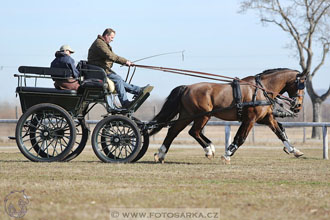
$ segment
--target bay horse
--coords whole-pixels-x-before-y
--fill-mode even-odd
[[[193,122],[192,126],[188,133],[202,146],[205,152],[205,156],[210,159],[214,157],[215,152],[215,148],[211,141],[203,134],[202,130],[212,116],[227,121],[241,121],[241,124],[232,142],[221,158],[225,164],[230,164],[230,159],[236,151],[244,142],[255,123],[267,125],[277,136],[282,141],[284,145],[283,149],[287,154],[291,153],[296,157],[301,157],[303,153],[291,145],[286,134],[282,124],[275,119],[273,102],[276,97],[286,92],[290,98],[290,109],[296,113],[300,111],[303,103],[305,83],[307,74],[294,70],[281,68],[267,70],[255,76],[249,76],[238,81],[238,88],[235,89],[233,83],[209,83],[205,82],[188,85],[179,86],[172,90],[158,114],[153,118],[152,122],[158,125],[149,132],[149,135],[154,135],[164,127],[169,124],[174,117],[179,114],[178,119],[173,121],[161,146],[155,154],[154,158],[156,162],[163,162],[172,142],[179,133],[188,125]],[[239,98],[242,102],[237,102]]]

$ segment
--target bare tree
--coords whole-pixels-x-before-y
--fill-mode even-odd
[[[288,0],[284,1],[276,0],[248,0],[241,3],[241,13],[251,9],[258,11],[262,23],[269,23],[274,24],[279,27],[292,38],[293,48],[297,50],[299,61],[302,71],[307,71],[308,77],[306,86],[308,94],[311,97],[313,109],[313,122],[322,122],[321,108],[322,102],[324,102],[330,94],[330,84],[328,91],[321,95],[317,94],[314,89],[312,80],[318,70],[322,67],[329,52],[330,40],[330,0]],[[320,138],[321,134],[320,128],[313,128],[312,134],[312,138]],[[315,48],[321,48],[319,53],[320,57],[317,61],[314,57]]]

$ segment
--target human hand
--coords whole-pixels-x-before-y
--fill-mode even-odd
[[[126,65],[129,66],[134,65],[133,62],[132,62],[128,60],[127,62],[126,60]]]

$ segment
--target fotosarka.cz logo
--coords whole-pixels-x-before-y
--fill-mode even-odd
[[[147,220],[155,219],[160,220],[171,219],[175,220],[180,219],[185,219],[189,220],[191,219],[195,220],[199,219],[216,220],[220,219],[220,208],[110,208],[110,214],[109,218],[113,220],[126,220],[130,219],[139,220],[144,220],[149,219]]]
[[[10,217],[17,218],[22,218],[27,212],[27,206],[29,202],[29,197],[26,195],[24,190],[20,191],[12,191],[5,197],[4,202],[4,207],[6,212]]]

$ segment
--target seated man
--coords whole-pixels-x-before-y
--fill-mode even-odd
[[[71,47],[67,45],[62,45],[64,46],[61,46],[60,50],[55,53],[56,58],[52,61],[51,66],[53,68],[67,68],[71,70],[72,72],[72,77],[74,78],[66,79],[54,79],[55,83],[54,84],[55,88],[59,89],[68,90],[78,90],[79,86],[80,86],[78,80],[77,80],[80,75],[79,71],[76,69],[74,61],[70,56],[70,55],[75,52],[71,49]]]
[[[104,69],[108,75],[108,78],[112,80],[115,84],[115,88],[118,94],[118,97],[121,103],[122,107],[127,108],[133,103],[127,99],[126,91],[137,96],[143,93],[144,90],[149,88],[149,85],[141,88],[141,87],[126,83],[121,77],[111,70],[113,63],[116,63],[129,66],[133,64],[133,63],[126,59],[117,55],[113,52],[111,47],[108,43],[112,42],[115,36],[115,32],[112,28],[108,28],[103,32],[102,36],[98,35],[97,39],[93,43],[89,49],[88,54],[88,64],[96,65]]]

